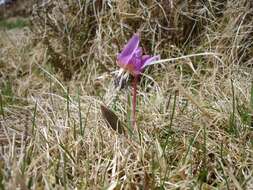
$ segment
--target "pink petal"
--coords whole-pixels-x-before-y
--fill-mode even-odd
[[[142,58],[143,64],[141,68],[142,69],[143,69],[147,66],[151,64],[151,63],[155,61],[160,60],[160,55],[155,56],[151,57],[148,55],[144,55]]]
[[[124,64],[128,64],[131,59],[132,59],[134,55],[137,50],[140,51],[138,48],[139,47],[140,39],[139,35],[138,34],[134,34],[133,36],[124,47],[122,51],[117,57],[119,64],[124,65]]]
[[[140,47],[138,47],[135,52],[135,57],[141,58],[142,56],[142,48]]]
[[[143,55],[142,58],[142,62],[143,64],[150,58],[152,57],[149,55]]]
[[[141,68],[142,66],[142,57],[140,56],[141,57],[136,57],[132,60],[132,64],[134,64],[134,69],[133,73],[136,74],[140,74],[142,70]]]

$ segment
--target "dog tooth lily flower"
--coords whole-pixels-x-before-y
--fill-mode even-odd
[[[133,104],[132,122],[133,128],[136,124],[136,101],[137,87],[138,79],[139,75],[143,72],[144,68],[153,62],[159,60],[161,56],[157,56],[143,55],[142,47],[141,49],[140,44],[140,38],[138,34],[134,34],[132,37],[124,47],[122,51],[117,57],[117,64],[121,67],[121,71],[122,73],[122,69],[128,72],[134,77],[133,84],[133,97],[132,106]]]
[[[154,56],[146,55],[142,55],[143,53],[142,48],[139,46],[140,42],[140,38],[138,34],[134,34],[133,36],[124,47],[122,51],[117,57],[117,64],[122,68],[127,71],[132,75],[135,76],[140,75],[144,68],[152,62],[160,59],[160,56]]]

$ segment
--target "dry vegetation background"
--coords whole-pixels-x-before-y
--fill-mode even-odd
[[[27,18],[9,18],[0,20],[0,142],[1,146],[0,157],[0,189],[165,189],[253,189],[253,132],[253,86],[252,81],[253,53],[253,3],[248,0],[115,0],[50,0],[34,3],[31,15]],[[160,54],[162,59],[175,58],[189,55],[189,57],[154,65],[146,69],[138,87],[137,114],[138,133],[130,128],[131,102],[130,103],[131,88],[128,84],[121,90],[115,87],[116,55],[134,32],[140,32],[145,54]],[[102,116],[100,108],[101,103],[105,105],[117,114],[124,126],[130,129],[125,135],[120,135],[107,126]],[[207,55],[197,56],[200,52]]]

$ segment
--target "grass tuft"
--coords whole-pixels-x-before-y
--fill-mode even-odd
[[[18,18],[17,19],[11,20],[7,21],[9,20],[0,20],[0,29],[5,29],[9,30],[14,29],[18,29],[23,28],[28,26],[28,24],[27,20]]]

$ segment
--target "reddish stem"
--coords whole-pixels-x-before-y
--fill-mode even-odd
[[[133,113],[132,111],[132,127],[134,128],[136,125],[136,107],[137,91],[138,75],[133,77],[135,78],[134,79],[132,85],[133,89],[132,94],[133,95],[132,106],[133,106],[132,109]]]

